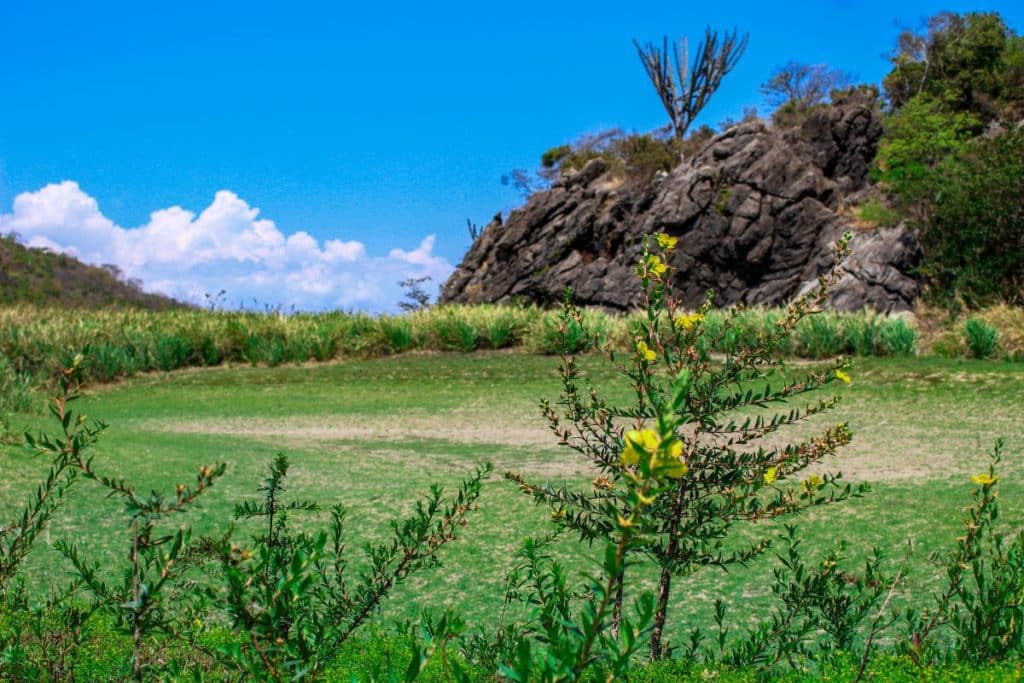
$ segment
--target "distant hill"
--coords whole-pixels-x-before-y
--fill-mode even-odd
[[[59,306],[70,308],[95,308],[107,306],[121,306],[160,310],[185,307],[185,304],[165,296],[143,292],[139,282],[124,279],[115,266],[96,267],[88,265],[73,257],[43,249],[29,248],[19,243],[14,236],[0,236],[0,305],[26,304]]]

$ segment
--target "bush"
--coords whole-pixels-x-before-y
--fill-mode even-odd
[[[998,349],[998,330],[993,326],[977,318],[969,318],[965,324],[965,339],[968,352],[970,357],[978,359],[990,358],[995,355]]]
[[[243,501],[233,510],[236,520],[256,520],[257,526],[249,542],[235,541],[233,524],[217,537],[194,538],[189,526],[169,524],[194,507],[225,472],[225,465],[199,467],[192,484],[179,484],[170,491],[139,491],[132,482],[99,471],[91,452],[107,425],[88,421],[74,410],[84,358],[77,355],[74,365],[58,374],[59,391],[49,405],[59,429],[55,435],[26,436],[28,446],[51,461],[50,470],[13,523],[0,527],[0,674],[4,680],[80,680],[98,669],[103,680],[239,679],[266,681],[303,680],[320,677],[347,639],[363,625],[395,586],[425,567],[437,566],[439,550],[458,536],[476,502],[490,466],[478,467],[449,497],[436,485],[406,519],[392,522],[389,540],[366,545],[358,573],[349,571],[344,538],[345,511],[339,504],[331,508],[328,527],[315,533],[293,530],[288,516],[320,509],[315,501],[286,499],[284,492],[289,461],[279,453],[261,487],[262,499]],[[78,541],[59,540],[53,545],[68,563],[73,580],[67,589],[52,588],[42,602],[27,596],[21,571],[26,556],[79,478],[94,483],[121,507],[127,523],[123,565],[111,568],[86,557]],[[422,670],[430,654],[411,644],[416,673]],[[102,654],[88,659],[78,652],[102,644]],[[432,621],[438,630],[455,629],[455,621]]]
[[[432,318],[432,329],[441,349],[468,352],[477,348],[477,330],[472,323],[455,310],[440,312]]]
[[[854,208],[854,214],[857,220],[868,227],[887,226],[893,226],[899,223],[903,216],[896,210],[888,206],[877,199],[871,199]]]
[[[900,208],[918,220],[925,214],[925,205],[930,201],[934,168],[949,155],[960,151],[971,137],[981,131],[981,121],[971,113],[947,111],[940,102],[920,95],[885,119],[885,133],[876,156],[873,178],[898,198]]]
[[[794,331],[795,346],[797,355],[804,357],[820,359],[834,357],[843,352],[845,345],[839,323],[839,317],[832,313],[808,317],[801,320]]]
[[[625,133],[618,129],[610,129],[595,134],[582,136],[572,143],[551,148],[542,154],[540,176],[552,181],[564,172],[581,170],[589,161],[601,157],[613,171],[641,184],[649,182],[658,171],[670,171],[680,161],[680,149],[677,141],[652,134]]]
[[[759,312],[733,309],[710,341],[700,343],[711,308],[711,295],[698,311],[686,314],[673,297],[667,255],[675,247],[676,239],[662,235],[650,238],[637,266],[646,301],[627,361],[609,359],[636,398],[623,406],[609,404],[578,368],[574,355],[586,326],[583,312],[572,306],[568,290],[554,333],[560,338],[562,392],[556,408],[546,401],[542,404],[550,426],[562,444],[586,457],[596,476],[590,489],[531,484],[515,471],[505,475],[538,503],[549,506],[555,523],[587,542],[606,544],[601,576],[587,583],[588,600],[575,607],[557,566],[526,546],[529,601],[550,610],[525,629],[529,637],[501,671],[510,680],[527,681],[537,669],[542,680],[579,680],[588,666],[611,678],[621,678],[640,639],[649,633],[651,658],[662,657],[662,640],[673,579],[712,565],[726,569],[752,561],[766,550],[769,540],[745,538],[725,552],[723,544],[740,522],[792,514],[813,506],[836,503],[867,490],[842,484],[838,475],[812,476],[797,484],[799,473],[844,446],[851,436],[845,423],[825,428],[821,437],[789,445],[753,446],[767,435],[830,409],[836,401],[822,400],[801,410],[755,418],[739,414],[822,388],[833,381],[850,382],[845,359],[797,378],[779,377],[773,389],[771,375],[780,363],[777,350],[799,325],[814,318],[838,274],[833,270],[819,289],[800,298],[767,327]],[[629,616],[622,603],[626,566],[648,560],[660,569],[658,596],[642,593]],[[713,362],[708,352],[730,336],[724,362]],[[839,257],[845,255],[849,235],[836,247]],[[529,640],[543,648],[538,654]]]
[[[882,328],[880,342],[878,349],[881,355],[890,356],[909,356],[914,354],[918,344],[918,332],[902,318],[896,317],[888,320]]]
[[[922,223],[922,236],[925,258],[922,270],[931,282],[930,295],[944,301],[952,301],[959,296],[971,307],[1003,301],[1013,305],[1024,304],[1024,194],[1024,129],[1019,128],[990,139],[978,139],[939,166],[927,186],[935,200],[929,216]]]

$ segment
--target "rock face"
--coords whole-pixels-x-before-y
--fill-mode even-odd
[[[878,113],[871,101],[853,99],[814,112],[800,128],[777,132],[758,122],[743,123],[716,137],[694,158],[643,187],[631,185],[611,174],[599,158],[533,196],[503,223],[499,215],[484,230],[442,290],[442,302],[481,303],[526,300],[550,305],[560,300],[566,286],[571,286],[579,303],[626,311],[640,304],[640,289],[632,272],[646,234],[663,231],[680,239],[672,261],[678,270],[674,283],[686,306],[700,305],[708,289],[716,291],[716,304],[781,305],[814,283],[831,265],[832,246],[846,229],[856,233],[844,277],[831,295],[831,306],[846,310],[868,307],[884,312],[910,309],[919,287],[910,273],[920,260],[920,248],[914,234],[901,227],[858,231],[843,202],[867,187],[867,173],[882,131]]]

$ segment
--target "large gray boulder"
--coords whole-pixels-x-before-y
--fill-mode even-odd
[[[846,310],[869,307],[885,313],[910,309],[919,287],[911,273],[921,258],[915,235],[903,227],[859,230],[844,201],[853,194],[865,192],[868,171],[881,131],[878,112],[871,100],[852,100],[814,111],[800,128],[777,132],[758,121],[741,124],[712,139],[696,156],[648,184],[636,185],[619,178],[599,158],[533,196],[503,222],[498,215],[484,230],[442,290],[442,302],[480,303],[525,300],[549,305],[559,301],[566,286],[572,287],[579,303],[626,311],[640,304],[640,289],[632,272],[646,234],[665,232],[680,239],[672,261],[677,270],[674,283],[686,306],[698,306],[709,289],[716,291],[716,304],[781,305],[791,300],[831,266],[832,246],[847,229],[855,233],[846,273],[830,299],[831,306]]]

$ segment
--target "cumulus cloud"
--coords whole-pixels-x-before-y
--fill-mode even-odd
[[[152,212],[147,223],[135,228],[122,228],[103,215],[96,200],[70,180],[16,196],[11,213],[0,213],[0,233],[17,232],[25,244],[70,254],[90,264],[116,264],[126,276],[142,280],[144,288],[194,302],[225,289],[228,303],[281,305],[306,310],[337,308],[376,311],[391,310],[402,294],[397,282],[406,278],[429,276],[439,285],[453,270],[445,259],[433,255],[435,236],[429,234],[414,250],[393,249],[385,256],[371,256],[362,242],[330,239],[321,243],[303,230],[288,235],[231,191],[217,191],[211,205],[198,214],[177,206]]]

